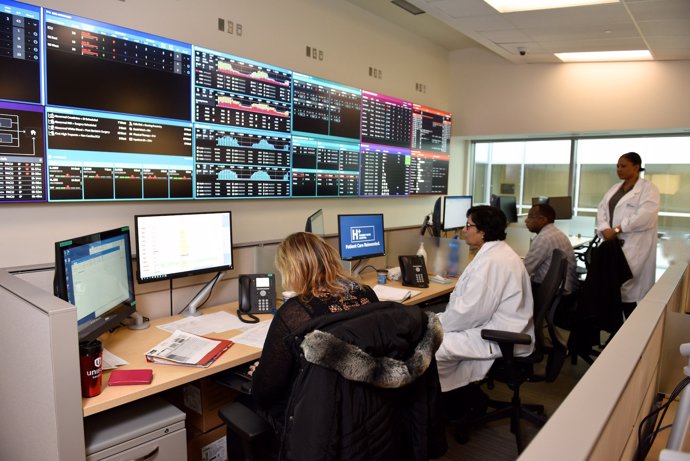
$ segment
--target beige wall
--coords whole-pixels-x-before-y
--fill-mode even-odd
[[[453,84],[451,88],[451,109],[455,116],[454,136],[473,137],[495,137],[499,135],[576,134],[583,133],[609,135],[614,131],[662,131],[678,129],[690,130],[690,66],[690,61],[515,65],[487,51],[478,48],[454,51],[450,55],[450,69]]]

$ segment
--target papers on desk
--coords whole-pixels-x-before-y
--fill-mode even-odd
[[[422,292],[420,291],[400,288],[392,287],[385,285],[380,285],[378,284],[373,287],[373,291],[375,292],[377,296],[380,301],[390,301],[403,302],[408,299]]]
[[[181,330],[190,333],[203,336],[216,332],[222,332],[234,329],[244,329],[246,325],[235,316],[224,311],[209,314],[205,313],[202,315],[194,317],[184,317],[178,320],[157,327],[171,333],[177,330]]]
[[[259,348],[263,348],[267,334],[271,321],[267,320],[268,321],[263,321],[249,328],[244,332],[232,338],[233,342]]]
[[[232,346],[233,342],[229,340],[208,338],[195,335],[177,329],[171,336],[157,345],[146,353],[146,358],[148,362],[167,364],[201,367],[207,367],[212,363],[226,350]]]

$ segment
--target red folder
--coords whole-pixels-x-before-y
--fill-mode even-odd
[[[123,370],[117,369],[112,371],[109,378],[108,385],[112,386],[121,385],[127,385],[150,384],[152,381],[153,373],[153,369],[125,369]]]

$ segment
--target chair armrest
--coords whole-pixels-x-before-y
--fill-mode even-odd
[[[518,333],[500,330],[483,329],[481,332],[481,338],[501,343],[505,343],[527,345],[531,344],[532,339],[528,334]]]
[[[512,363],[514,359],[514,345],[519,344],[530,345],[533,339],[527,334],[505,331],[501,330],[483,329],[481,332],[481,337],[486,340],[497,342],[500,349],[503,359],[510,363]]]
[[[219,409],[219,417],[226,423],[228,431],[235,432],[241,439],[250,441],[268,432],[272,432],[272,427],[259,415],[246,406],[239,402],[232,402]]]

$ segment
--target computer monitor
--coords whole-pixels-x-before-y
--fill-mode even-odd
[[[118,326],[126,318],[135,312],[136,306],[131,261],[130,237],[129,226],[110,230],[61,241],[55,243],[55,266],[54,289],[55,295],[75,305],[77,309],[78,341],[89,341]]]
[[[135,215],[135,228],[137,257],[138,261],[137,280],[142,283],[207,273],[224,271],[233,269],[232,229],[231,212],[227,211],[210,212],[146,215]]]
[[[307,218],[305,226],[305,232],[309,232],[321,236],[325,236],[325,228],[322,209],[319,209]]]
[[[548,204],[555,210],[555,219],[571,219],[573,214],[572,200],[572,196],[564,196],[550,197],[541,196],[532,198],[532,205],[539,204]]]
[[[461,228],[466,224],[467,218],[467,212],[472,206],[472,196],[445,196],[443,204],[443,231],[449,231]]]
[[[504,213],[507,219],[507,222],[517,222],[517,210],[516,197],[507,195],[498,195],[492,194],[490,198],[490,205],[501,209]]]
[[[345,215],[338,215],[338,232],[339,248],[341,259],[348,261],[356,260],[385,255],[384,228],[383,214],[349,214]]]

